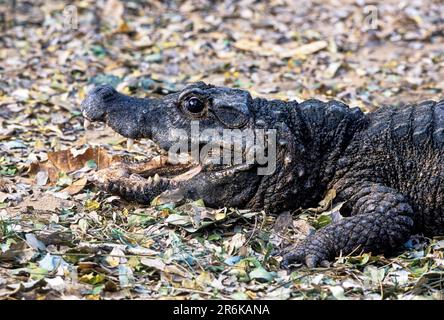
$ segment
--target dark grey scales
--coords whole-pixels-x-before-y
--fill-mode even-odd
[[[337,256],[357,252],[390,253],[399,248],[412,234],[417,233],[433,236],[444,235],[444,102],[426,101],[416,105],[385,107],[366,115],[357,108],[350,108],[341,102],[310,100],[301,103],[253,98],[246,91],[208,85],[200,82],[188,86],[182,91],[157,99],[141,99],[125,96],[107,85],[93,89],[82,104],[83,115],[90,121],[104,121],[117,132],[128,138],[150,138],[166,151],[171,146],[167,133],[173,128],[181,128],[189,132],[191,119],[200,119],[200,129],[214,128],[220,131],[226,128],[276,128],[278,133],[276,172],[269,176],[257,176],[257,166],[225,166],[203,165],[202,170],[185,179],[177,179],[167,175],[145,178],[122,169],[122,174],[102,175],[99,185],[128,199],[146,203],[165,190],[180,190],[187,198],[204,200],[207,205],[214,207],[233,207],[259,209],[275,212],[316,206],[328,190],[336,189],[335,202],[345,202],[340,211],[345,218],[322,229],[310,236],[292,251],[284,256],[282,265],[286,267],[295,262],[302,262],[310,267],[326,264]]]

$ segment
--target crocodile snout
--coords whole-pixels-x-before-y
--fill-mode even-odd
[[[81,104],[81,108],[83,115],[87,120],[92,121],[104,121],[107,110],[110,106],[112,102],[116,100],[119,94],[112,86],[108,85],[102,85],[94,88],[89,92],[87,96]]]

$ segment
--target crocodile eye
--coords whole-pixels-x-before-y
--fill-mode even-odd
[[[204,102],[200,100],[200,99],[196,97],[192,97],[185,102],[185,107],[187,111],[193,114],[200,114],[204,110],[205,106]]]

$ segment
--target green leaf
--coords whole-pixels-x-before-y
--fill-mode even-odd
[[[212,234],[208,236],[208,241],[217,241],[221,239],[221,236],[219,234],[215,233]]]
[[[145,227],[155,223],[156,219],[154,217],[147,215],[132,215],[128,217],[128,226],[140,226]]]
[[[362,266],[366,264],[370,261],[371,255],[367,253],[365,253],[359,256],[351,256],[348,260],[350,263],[355,264]]]
[[[200,199],[195,201],[192,203],[198,207],[203,207],[203,208],[205,207],[205,203],[204,203],[203,199]]]
[[[339,300],[345,300],[346,298],[344,294],[344,289],[340,286],[328,286],[328,287],[331,292],[333,296],[334,297]]]
[[[165,210],[165,209],[173,211],[174,207],[175,209],[175,204],[173,203],[166,203],[161,205],[160,205],[155,208],[158,210]]]
[[[60,172],[58,176],[57,185],[60,186],[67,186],[71,185],[73,181],[71,177],[66,174],[65,172]]]
[[[148,55],[144,57],[144,60],[147,62],[162,62],[163,58],[163,55],[160,53],[153,53],[155,54]]]
[[[48,273],[48,270],[44,268],[38,267],[30,269],[29,268],[29,272],[32,280],[39,280],[46,277]]]
[[[272,272],[269,272],[262,267],[258,267],[260,268],[256,268],[249,273],[249,277],[252,279],[255,279],[261,282],[269,282],[273,280],[276,276],[276,273]]]
[[[91,292],[92,295],[98,295],[102,292],[105,287],[105,285],[104,284],[100,284],[102,285],[95,286],[93,290]]]
[[[119,279],[120,285],[121,287],[125,287],[133,285],[135,280],[134,279],[133,273],[131,269],[127,266],[123,265],[119,265]]]
[[[83,218],[78,221],[78,225],[81,230],[86,233],[88,229],[89,225],[87,220]]]
[[[249,300],[248,294],[247,296],[245,293],[241,292],[237,292],[233,293],[230,297],[234,300]]]
[[[242,262],[240,263],[247,262],[252,265],[256,268],[263,268],[261,264],[258,260],[257,258],[253,257],[249,257],[244,259],[243,259],[239,262]]]
[[[110,85],[114,87],[115,87],[122,82],[122,79],[116,76],[107,74],[98,74],[98,75],[92,78],[91,78],[89,82],[94,84],[97,85]]]
[[[102,48],[104,47],[97,45],[95,45],[91,47],[91,49],[92,53],[97,57],[101,58],[105,57],[107,53],[105,48]]]
[[[375,285],[379,285],[383,280],[385,276],[385,269],[383,268],[378,268],[374,266],[370,265],[364,268],[364,275],[368,277],[371,282]]]
[[[1,166],[0,169],[0,175],[8,176],[12,176],[16,174],[17,170],[16,166],[8,165],[6,166]]]
[[[429,266],[428,263],[426,263],[421,267],[417,266],[409,268],[412,274],[412,276],[416,278],[419,277],[420,277],[429,270]]]
[[[172,214],[168,216],[168,217],[165,221],[165,222],[173,225],[177,225],[182,226],[189,225],[192,223],[190,217],[185,215],[173,214]]]
[[[86,164],[89,168],[96,169],[97,167],[97,165],[95,161],[91,159],[92,160],[88,160],[86,163]]]
[[[105,280],[105,275],[103,274],[98,274],[91,273],[81,276],[79,279],[80,282],[91,284],[93,285],[103,283]]]
[[[332,222],[332,218],[331,218],[330,214],[321,214],[318,218],[315,223],[315,228],[318,229],[322,228],[328,225]]]

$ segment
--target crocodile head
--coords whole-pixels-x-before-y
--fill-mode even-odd
[[[92,90],[82,103],[82,111],[86,122],[98,121],[107,123],[111,128],[129,140],[147,138],[153,141],[168,154],[166,161],[155,161],[147,166],[145,183],[138,176],[132,177],[118,169],[110,173],[116,183],[108,184],[105,189],[140,202],[147,202],[162,192],[173,191],[183,193],[184,197],[192,199],[203,199],[210,207],[244,207],[277,211],[313,206],[321,199],[334,172],[340,155],[354,134],[364,123],[364,116],[358,108],[351,109],[337,101],[323,102],[316,100],[308,100],[301,103],[275,100],[253,99],[247,91],[213,86],[198,82],[185,87],[182,91],[159,98],[143,99],[123,95],[110,86],[99,86]]]
[[[203,199],[208,206],[228,206],[245,207],[254,196],[262,178],[257,170],[265,166],[252,159],[250,150],[250,160],[246,161],[250,140],[256,136],[254,121],[253,100],[248,92],[242,90],[217,87],[198,82],[188,86],[181,91],[155,99],[143,99],[127,96],[118,92],[111,85],[99,86],[91,90],[80,106],[87,126],[92,122],[104,122],[121,135],[129,139],[130,144],[133,139],[149,138],[168,154],[168,160],[154,169],[149,170],[149,175],[158,177],[158,181],[162,180],[164,186],[156,192],[172,189],[180,189],[186,197]],[[149,201],[149,197],[139,197]]]

